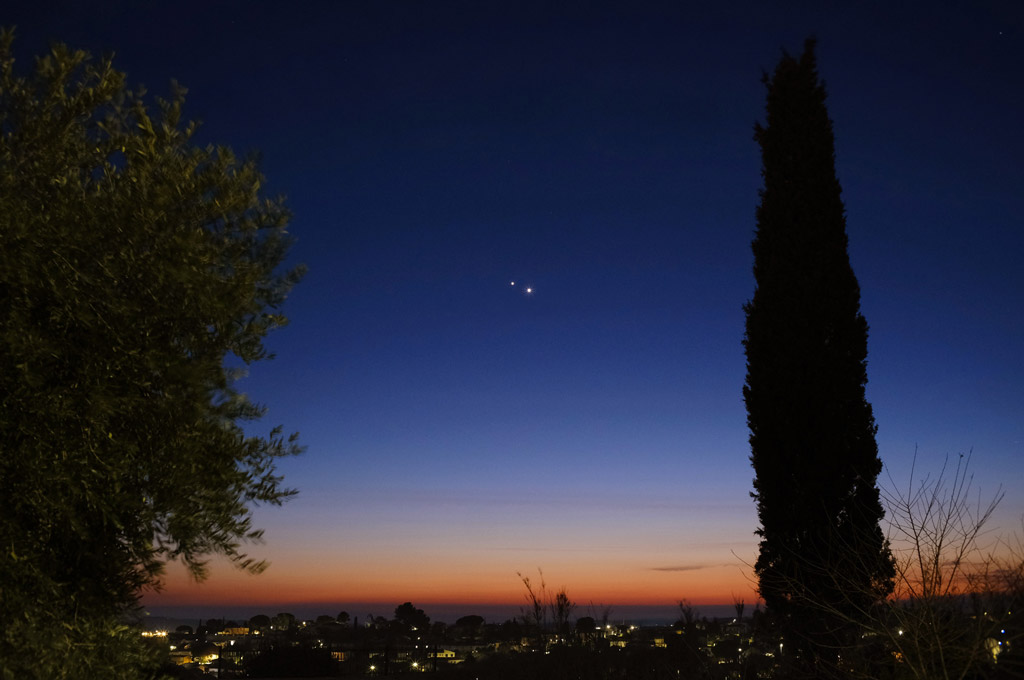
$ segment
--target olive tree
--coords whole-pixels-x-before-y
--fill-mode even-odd
[[[277,428],[260,437],[243,428],[265,411],[236,389],[235,382],[246,365],[270,357],[262,340],[287,321],[278,310],[301,269],[280,270],[290,242],[285,229],[289,215],[281,200],[263,197],[261,173],[255,158],[239,158],[225,148],[195,144],[197,125],[181,117],[185,91],[174,84],[169,99],[148,98],[143,91],[128,89],[112,62],[58,45],[25,70],[14,62],[12,29],[0,33],[0,597],[0,665],[5,677],[130,677],[133,672],[122,653],[128,637],[116,622],[147,587],[158,587],[163,564],[177,558],[199,579],[210,554],[220,554],[250,572],[265,566],[245,553],[243,544],[260,538],[249,511],[253,503],[279,504],[291,494],[274,467],[278,458],[300,452],[296,439]]]

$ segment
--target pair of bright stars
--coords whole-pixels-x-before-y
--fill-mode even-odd
[[[527,294],[532,294],[533,292],[533,288],[531,287],[526,287],[523,291]],[[515,287],[516,286],[516,282],[514,280],[509,282],[511,287]]]

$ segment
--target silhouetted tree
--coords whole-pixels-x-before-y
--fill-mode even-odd
[[[699,611],[685,599],[678,600],[678,605],[681,615],[680,622],[685,626],[691,626],[699,619]]]
[[[296,617],[292,613],[282,612],[277,614],[272,618],[271,623],[276,630],[289,630],[296,625]]]
[[[678,603],[680,617],[674,625],[679,631],[679,636],[675,643],[684,675],[680,676],[689,678],[707,677],[706,669],[708,665],[708,659],[706,639],[702,639],[698,629],[699,611],[685,599],[680,599]]]
[[[556,594],[551,604],[552,617],[556,634],[563,639],[567,637],[570,631],[570,621],[572,614],[576,608],[576,604],[570,599],[564,586]]]
[[[395,621],[405,628],[409,630],[425,631],[429,625],[430,619],[422,609],[417,608],[410,602],[406,602],[395,608]]]
[[[575,626],[575,628],[578,632],[592,634],[597,628],[596,622],[594,618],[590,616],[584,616],[577,619]]]
[[[455,626],[464,627],[470,629],[477,629],[483,625],[485,620],[482,616],[476,615],[468,615],[459,618],[456,622]]]
[[[534,585],[530,578],[517,571],[517,575],[523,583],[526,590],[525,598],[527,603],[522,609],[522,621],[533,631],[538,649],[545,649],[545,633],[548,626],[548,610],[547,601],[550,597],[547,590],[542,570],[538,567],[539,586]]]
[[[262,630],[270,627],[272,622],[269,616],[262,614],[254,616],[248,621],[250,628]]]
[[[607,626],[610,619],[612,608],[611,606],[602,604],[595,607],[591,601],[590,610],[595,619],[602,629],[603,629]]]
[[[474,640],[480,636],[485,622],[484,617],[477,615],[467,615],[457,619],[452,631],[458,639],[463,639]]]
[[[574,627],[576,638],[581,644],[587,644],[593,640],[596,636],[597,628],[597,622],[592,616],[584,616],[577,619]]]
[[[85,53],[57,45],[22,74],[12,52],[13,31],[0,31],[0,433],[0,665],[6,678],[130,677],[140,659],[123,644],[137,635],[120,622],[145,587],[155,585],[167,559],[180,559],[196,577],[203,577],[206,557],[218,553],[253,573],[264,566],[246,555],[241,545],[262,535],[252,525],[250,502],[279,503],[290,494],[275,471],[276,459],[300,450],[276,429],[263,438],[243,423],[260,418],[264,410],[234,388],[238,372],[224,362],[251,363],[268,357],[263,337],[286,320],[276,311],[300,272],[277,272],[288,248],[286,208],[261,196],[262,177],[255,159],[239,160],[228,149],[194,144],[196,125],[182,122],[184,90],[175,86],[169,100],[147,101],[142,92],[130,92],[108,58],[94,63]]]
[[[859,286],[849,262],[844,208],[835,172],[833,129],[825,105],[826,92],[817,74],[813,40],[808,40],[799,60],[785,54],[770,78],[767,74],[767,125],[757,125],[755,137],[762,151],[764,181],[753,243],[755,286],[754,298],[745,306],[747,375],[743,392],[747,408],[755,491],[759,521],[760,551],[755,567],[765,605],[786,638],[786,648],[814,667],[834,658],[836,645],[846,645],[851,628],[818,608],[803,607],[804,595],[841,607],[845,596],[836,591],[829,573],[857,565],[861,608],[891,592],[892,562],[879,522],[883,515],[876,479],[880,469],[872,410],[865,397],[868,326],[859,309]]]

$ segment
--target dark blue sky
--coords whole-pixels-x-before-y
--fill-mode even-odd
[[[750,249],[761,163],[751,128],[763,115],[762,72],[814,33],[836,134],[837,170],[844,189],[852,265],[862,285],[862,309],[870,325],[868,396],[875,407],[881,456],[901,484],[918,445],[920,465],[934,471],[944,455],[972,450],[982,492],[1009,488],[998,525],[1019,530],[1024,501],[1017,490],[1024,467],[1024,313],[1024,167],[1024,10],[1017,2],[977,2],[950,10],[928,3],[703,3],[377,2],[306,3],[75,3],[7,8],[0,19],[17,25],[24,54],[38,53],[52,37],[98,54],[113,49],[118,67],[159,94],[173,77],[190,89],[186,112],[204,122],[201,139],[262,152],[270,191],[286,193],[295,215],[293,259],[311,270],[285,306],[293,325],[270,338],[277,360],[254,368],[245,389],[269,407],[267,423],[301,431],[309,452],[282,467],[302,495],[284,509],[259,513],[275,567],[263,577],[282,589],[309,564],[338,567],[328,600],[485,598],[503,588],[518,599],[516,572],[540,565],[556,580],[597,600],[627,583],[643,582],[669,602],[719,588],[744,591],[741,559],[753,559],[755,519],[741,389],[744,373],[742,305],[753,292]],[[217,570],[209,588],[247,589]],[[458,562],[468,575],[464,592],[450,584]]]

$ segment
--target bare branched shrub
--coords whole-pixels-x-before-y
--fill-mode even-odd
[[[984,543],[987,525],[1004,494],[1001,489],[985,502],[972,488],[974,475],[969,472],[970,455],[960,455],[951,470],[948,458],[937,476],[915,480],[913,469],[904,491],[893,484],[883,491],[888,512],[889,536],[896,572],[893,595],[888,603],[886,626],[879,631],[890,643],[909,678],[968,678],[996,661],[986,641],[999,635],[1004,623],[996,605],[1013,594],[997,577],[1006,573],[1001,557],[989,551]]]
[[[861,581],[855,561],[830,568],[828,574],[816,573],[817,577],[827,576],[848,598],[841,602],[823,602],[804,590],[794,589],[801,603],[824,613],[827,617],[850,625],[859,633],[836,651],[836,665],[820,671],[820,676],[913,678],[919,680],[1021,677],[1020,648],[1024,646],[1019,609],[1024,603],[1024,558],[1019,537],[990,538],[988,524],[1005,493],[1000,489],[986,500],[973,488],[973,475],[969,472],[970,455],[960,455],[951,466],[948,458],[936,476],[916,477],[914,470],[903,489],[892,480],[882,491],[887,513],[888,539],[895,569],[892,594],[864,606],[864,593],[853,591]]]
[[[542,570],[538,567],[539,584],[535,585],[528,576],[524,576],[521,572],[516,572],[526,590],[525,598],[527,603],[521,610],[522,619],[526,625],[534,630],[539,644],[543,647],[544,634],[548,627],[548,609],[545,604],[549,596],[544,579]]]
[[[526,606],[521,609],[521,616],[525,624],[536,632],[539,648],[545,648],[547,634],[553,632],[563,640],[569,636],[571,617],[577,605],[570,599],[564,586],[556,592],[547,589],[542,570],[538,568],[539,583],[534,582],[528,577],[517,571],[518,576],[526,588]]]
[[[690,626],[694,624],[699,617],[699,611],[684,598],[678,601],[678,606],[681,616],[680,621],[686,626]]]

